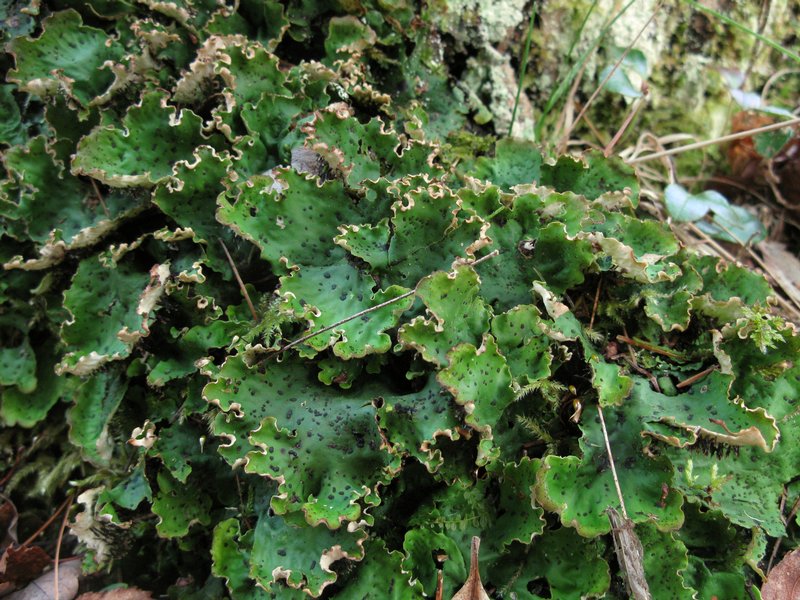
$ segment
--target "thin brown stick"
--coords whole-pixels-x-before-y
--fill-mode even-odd
[[[699,149],[736,140],[798,124],[800,121],[800,117],[796,117],[788,120],[748,130],[682,146],[650,154],[627,160],[627,164],[635,164],[681,153],[688,151]]]
[[[79,560],[83,560],[83,557],[80,555],[74,555],[76,556],[72,556],[64,558],[59,561],[61,564],[69,562],[71,562]],[[153,515],[153,518],[159,518],[155,515]]]
[[[593,122],[589,117],[585,115],[583,119],[589,129],[596,138],[597,138],[598,142],[604,146],[608,143],[607,137],[601,132],[598,129]]]
[[[106,217],[111,218],[109,211],[104,201],[104,199],[94,179],[90,177],[89,180],[98,199],[105,213]]]
[[[30,544],[50,526],[60,514],[71,502],[71,497],[67,497],[52,515],[48,518],[46,522],[42,525],[27,539],[19,546],[24,547]]]
[[[561,142],[558,148],[558,153],[563,154],[566,150],[567,145],[569,141],[569,133],[573,130],[575,123],[572,117],[572,107],[574,98],[581,81],[587,65],[585,61],[581,66],[573,82],[567,95],[567,99],[565,103],[565,107],[561,114],[559,121],[559,126],[563,120],[563,124],[567,132],[561,138]]]
[[[639,365],[631,348],[629,346],[631,357],[628,357],[621,355],[624,360],[629,364],[629,366],[649,380],[655,392],[661,393],[662,391],[656,377],[649,371]]]
[[[592,311],[588,328],[589,332],[593,329],[593,325],[595,320],[597,310],[599,303],[599,299],[601,291],[602,283],[602,275],[598,279],[598,283],[595,294],[593,304]]]
[[[608,158],[611,154],[615,146],[626,131],[644,103],[645,100],[649,92],[645,83],[642,87],[643,96],[635,101],[624,121],[612,139],[605,147],[603,151],[604,157]]]
[[[416,288],[413,289],[398,296],[361,311],[338,321],[317,331],[298,338],[276,351],[279,353],[319,335],[342,325],[352,320],[380,309],[395,303],[403,299],[410,297],[416,293]]]
[[[776,539],[767,567],[765,574],[768,576],[783,540],[783,536]],[[798,497],[784,523],[784,524],[788,524],[796,514],[800,505],[800,497]],[[782,504],[785,505],[785,494],[782,498]],[[781,513],[783,509],[782,505]]]
[[[309,334],[303,336],[294,340],[275,351],[275,354],[279,354],[318,335],[324,333],[360,317],[400,301],[413,295],[417,292],[418,283],[414,288],[396,297],[365,309]],[[494,250],[485,256],[473,261],[466,262],[467,265],[474,266],[498,255],[500,250]]]
[[[64,533],[69,515],[69,510],[72,504],[73,494],[70,494],[68,498],[68,504],[59,531],[55,553],[54,564],[54,600],[59,600],[59,565],[61,548],[63,540]]]
[[[254,322],[258,323],[259,319],[256,311],[247,291],[243,281],[241,278],[237,268],[223,240],[220,237],[219,241],[223,249],[229,263],[231,267],[236,280],[251,312]]]
[[[622,513],[624,518],[628,520],[628,517],[624,500],[618,478],[608,435],[602,409],[598,402],[597,408],[600,419],[601,426],[607,452],[609,457],[609,461],[615,486],[618,496]]]
[[[676,384],[676,388],[680,389],[688,387],[705,377],[718,368],[717,365],[714,365]]]
[[[23,457],[24,453],[19,450],[15,454],[14,462],[9,468],[7,472],[0,479],[0,489],[10,480]]]
[[[678,353],[673,352],[643,341],[623,335],[617,335],[617,340],[631,346],[635,346],[654,353],[658,354],[677,360],[683,360],[686,358]]]
[[[761,98],[765,105],[767,104],[766,100],[772,87],[777,80],[789,74],[793,74],[800,73],[800,69],[784,69],[775,72],[768,78],[761,91]]]
[[[759,13],[758,24],[756,32],[759,34],[754,41],[753,46],[749,53],[750,57],[747,67],[744,72],[743,79],[747,81],[752,71],[761,49],[761,39],[759,39],[764,33],[768,21],[771,8],[771,0],[762,0]]]
[[[660,1],[648,20],[639,31],[635,37],[625,49],[601,83],[597,87],[584,105],[582,109],[564,134],[563,138],[568,139],[573,129],[580,121],[585,113],[610,79],[633,48],[636,43],[657,15],[661,7]]]

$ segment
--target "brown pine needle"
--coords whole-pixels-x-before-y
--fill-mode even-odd
[[[60,553],[64,534],[74,494],[70,494],[67,499],[68,503],[59,531],[55,553],[54,564],[54,600],[59,600],[59,569]]]
[[[602,276],[598,279],[598,283],[593,303],[592,311],[588,328],[589,331],[592,331],[598,307],[602,284]]]
[[[691,386],[693,384],[708,375],[712,372],[718,368],[714,365],[676,384],[676,388],[680,389]]]
[[[776,539],[766,570],[767,576],[772,569],[772,567],[776,556],[784,538],[784,535]],[[800,496],[795,502],[789,514],[784,522],[786,524],[790,523],[794,518],[800,507]],[[781,514],[785,505],[785,492],[781,501]]]
[[[648,89],[646,84],[643,84],[642,89],[643,96],[634,102],[626,118],[610,142],[605,147],[603,151],[604,157],[608,158],[611,154],[615,146],[626,131],[644,103],[645,100],[648,94]]]
[[[71,504],[71,497],[67,497],[52,515],[48,518],[46,522],[42,525],[27,539],[19,546],[24,547],[31,543],[49,527],[66,507]]]
[[[375,311],[395,303],[416,294],[417,290],[415,285],[415,288],[396,297],[373,306],[358,312],[309,334],[303,336],[294,340],[275,351],[275,354],[279,354],[293,347],[319,335],[336,328],[348,322]],[[485,256],[475,260],[466,262],[466,265],[475,266],[499,254],[499,250],[494,250]]]
[[[636,164],[682,153],[688,151],[699,149],[736,140],[753,136],[758,134],[776,130],[800,123],[800,117],[796,117],[788,120],[736,133],[686,145],[650,154],[627,160],[627,164]]]
[[[15,454],[14,462],[10,466],[5,474],[0,479],[0,488],[3,488],[10,479],[14,474],[16,469],[19,465],[23,457],[24,453],[20,448]]]
[[[236,280],[251,312],[254,322],[258,323],[259,319],[256,311],[247,291],[243,281],[241,278],[237,268],[223,240],[220,237],[219,241],[223,249],[229,263],[231,267]]]
[[[103,197],[94,179],[90,177],[89,180],[92,186],[96,196],[104,211],[106,217],[111,218]]]

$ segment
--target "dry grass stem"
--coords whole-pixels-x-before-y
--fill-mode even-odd
[[[676,388],[680,389],[688,387],[705,377],[718,368],[717,365],[714,365],[700,372],[695,374],[680,382],[676,384]]]
[[[249,296],[249,294],[227,247],[222,239],[218,239],[223,249],[227,259],[232,269],[234,276],[245,299],[254,321],[258,324],[259,318],[252,301]]]
[[[279,354],[316,336],[331,330],[357,318],[373,312],[416,294],[416,287],[396,297],[378,304],[369,308],[365,309],[309,334],[303,336],[294,340],[275,351],[275,354]],[[475,266],[498,255],[500,250],[495,250],[484,256],[476,260],[464,262],[465,265]]]
[[[681,153],[693,150],[700,149],[749,137],[759,134],[777,130],[800,123],[800,117],[796,117],[788,120],[719,137],[674,148],[635,158],[628,159],[626,162],[631,165]]]
[[[59,572],[60,554],[65,530],[74,495],[70,494],[67,499],[68,503],[59,530],[55,552],[54,565],[54,600],[59,600]]]
[[[643,96],[635,101],[622,124],[610,142],[605,147],[603,151],[604,156],[607,158],[611,155],[614,147],[627,130],[633,120],[645,102],[648,94],[646,86],[643,86]]]
[[[628,519],[628,516],[617,473],[606,426],[602,409],[602,408],[598,402],[597,408],[600,420],[604,440],[609,459],[610,466],[614,483],[620,504],[622,514],[625,519]]]
[[[597,87],[584,105],[579,113],[570,126],[563,135],[563,139],[568,139],[573,129],[580,121],[588,109],[607,83],[611,78],[640,38],[655,18],[660,10],[661,4],[659,1],[649,19],[642,27],[614,64],[609,72],[603,80]]]

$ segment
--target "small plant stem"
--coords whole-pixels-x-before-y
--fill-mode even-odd
[[[762,0],[759,14],[757,34],[762,35],[768,22],[771,8],[771,0]],[[744,72],[744,80],[748,79],[751,73],[757,59],[760,49],[761,40],[757,39],[750,53],[750,58],[747,67]]]
[[[528,61],[536,12],[535,7],[535,0],[531,5],[531,10],[523,53],[518,76],[518,84],[510,123],[507,137],[511,137],[514,126],[523,84],[524,77],[527,71]]]
[[[106,217],[111,218],[107,207],[104,201],[104,199],[94,179],[90,177],[89,180],[92,186],[97,198],[103,209]]]
[[[232,269],[234,276],[245,299],[253,318],[254,322],[258,323],[259,319],[256,311],[247,291],[243,281],[241,278],[237,268],[223,240],[220,238],[219,240],[227,259]]]
[[[599,302],[602,284],[602,276],[598,278],[598,283],[595,294],[593,304],[590,322],[588,326],[588,330],[591,331],[594,323]]]
[[[766,574],[769,575],[775,558],[784,538],[783,536],[776,539],[766,570]],[[785,524],[791,522],[800,507],[800,496],[794,503],[789,515],[785,520]],[[782,499],[782,504],[785,505],[785,495]]]
[[[464,265],[471,266],[475,266],[493,258],[500,254],[500,250],[496,249],[486,255],[480,258],[473,260],[469,261],[465,261]]]
[[[775,50],[800,63],[800,55],[787,49],[780,44],[765,36],[748,28],[727,16],[713,9],[703,5],[695,0],[686,0],[687,3],[697,10],[708,13],[716,17],[725,23],[749,34]]]
[[[766,100],[772,87],[776,81],[788,75],[800,73],[800,69],[783,69],[773,73],[767,80],[761,91],[761,97],[766,105]]]
[[[538,121],[536,128],[536,139],[541,139],[541,136],[544,119],[568,89],[576,75],[584,66],[589,56],[598,46],[609,30],[637,0],[629,0],[623,7],[602,29],[593,41],[589,48],[583,53],[550,97]]]
[[[60,553],[64,534],[74,494],[70,494],[67,500],[68,502],[63,519],[62,520],[58,535],[54,561],[54,600],[59,600],[59,571]]]
[[[630,346],[635,346],[654,353],[658,354],[677,360],[685,360],[685,357],[680,354],[640,340],[623,335],[618,335],[616,339]]]
[[[574,99],[585,71],[586,65],[585,62],[576,75],[568,93],[564,109],[561,114],[558,125],[556,128],[557,131],[564,127],[570,130],[573,128],[574,118],[573,112],[575,103]],[[557,151],[558,155],[566,152],[569,141],[569,136],[562,136]]]
[[[0,488],[4,487],[6,483],[10,480],[23,457],[23,452],[18,450],[15,454],[14,462],[9,468],[7,472],[0,479]]]
[[[625,161],[629,164],[635,164],[678,154],[688,151],[699,149],[744,138],[794,125],[800,123],[800,117],[797,117],[784,121],[716,138],[686,145],[642,156]]]
[[[618,496],[623,517],[628,520],[627,512],[619,481],[617,474],[606,426],[602,409],[598,402],[597,408],[605,444],[608,455],[614,483]]]
[[[275,351],[275,355],[281,353],[316,336],[324,333],[355,319],[400,301],[417,293],[417,284],[414,288],[396,297],[373,306],[358,312],[323,328],[294,340]],[[470,266],[475,266],[489,259],[493,258],[499,254],[499,250],[495,250],[484,256],[476,260],[465,262]]]
[[[580,39],[587,23],[590,17],[594,11],[597,5],[598,0],[594,0],[585,15],[581,23],[571,44],[567,54],[567,60],[570,60],[572,58],[572,54],[576,45]]]
[[[565,133],[563,135],[563,139],[568,139],[574,128],[580,121],[593,102],[630,52],[640,37],[656,17],[661,7],[661,3],[659,3],[648,20],[642,27],[628,46],[614,64],[612,68],[603,80],[597,87],[584,105],[579,113]]]
[[[349,316],[321,329],[296,339],[280,348],[275,352],[280,353],[306,341],[355,319],[380,309],[400,301],[413,295],[417,292],[415,288],[396,297],[378,304]]]
[[[583,119],[590,131],[591,131],[598,141],[598,142],[604,146],[608,143],[607,137],[601,132],[598,129],[590,118],[586,114]]]
[[[46,522],[42,525],[27,539],[19,546],[24,547],[30,544],[50,526],[60,514],[71,502],[71,497],[67,497],[52,515],[48,518]]]
[[[643,97],[637,99],[633,104],[626,118],[610,142],[605,147],[603,151],[604,157],[608,158],[611,154],[614,147],[628,128],[640,109],[644,104],[647,93],[645,86],[643,86]]]
[[[502,205],[494,211],[487,217],[486,216],[486,221],[490,221],[495,217],[503,212],[509,208],[505,205]]]
[[[638,364],[631,348],[631,357],[621,356],[629,365],[633,369],[648,379],[654,391],[661,393],[661,389],[656,377],[650,372]]]
[[[693,384],[708,375],[712,372],[718,368],[714,365],[676,384],[676,388],[680,389],[691,386]]]

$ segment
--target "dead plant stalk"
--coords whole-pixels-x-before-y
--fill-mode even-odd
[[[631,165],[657,159],[707,147],[757,135],[757,134],[769,132],[793,125],[800,124],[800,117],[796,117],[788,120],[748,130],[682,146],[650,154],[627,160],[627,164]]]

